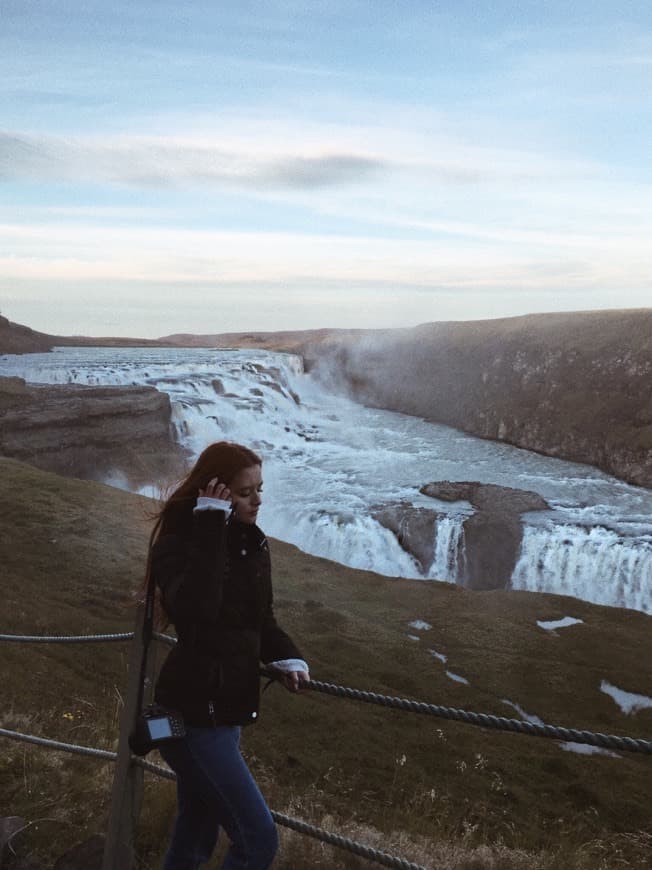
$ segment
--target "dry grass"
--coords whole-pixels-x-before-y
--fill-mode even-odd
[[[644,867],[651,837],[649,759],[636,756],[586,758],[561,751],[556,742],[499,733],[311,693],[296,698],[273,686],[264,696],[263,723],[244,732],[244,751],[273,808],[410,859],[427,867],[580,870]],[[652,710],[626,718],[598,688],[602,677],[630,691],[652,695],[650,617],[556,597],[519,593],[469,593],[444,584],[397,581],[347,569],[274,541],[277,609],[282,624],[298,639],[317,679],[510,716],[500,699],[508,697],[549,722],[649,738]],[[130,590],[140,582],[147,531],[147,502],[98,484],[65,479],[0,459],[0,558],[3,564],[4,632],[80,633],[131,629]],[[1,644],[3,727],[114,750],[129,651],[125,644],[82,646]],[[109,764],[3,740],[0,758],[0,816],[21,815],[30,825],[12,841],[18,854],[50,866],[56,856],[84,838],[105,829],[111,771]],[[138,841],[140,870],[152,870],[159,865],[174,814],[174,788],[149,776]],[[368,866],[299,835],[285,831],[278,870]],[[536,619],[566,616],[570,608],[585,624],[557,637],[536,628]],[[450,669],[467,677],[469,686],[452,683],[427,650],[431,647],[448,654]],[[418,644],[407,639],[408,623],[418,617],[433,625]]]

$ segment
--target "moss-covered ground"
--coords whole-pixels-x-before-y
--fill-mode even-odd
[[[651,757],[631,754],[583,756],[562,750],[557,741],[498,732],[308,692],[296,697],[273,685],[263,696],[262,722],[244,732],[242,746],[273,808],[398,853],[431,868],[552,868],[586,870],[652,866]],[[626,716],[599,687],[603,679],[625,690],[652,696],[652,621],[642,613],[601,607],[563,597],[517,592],[473,593],[442,583],[393,579],[345,568],[272,541],[277,616],[303,649],[315,679],[462,708],[517,717],[505,699],[550,723],[652,739],[652,709]],[[0,458],[0,557],[3,601],[0,633],[75,634],[130,630],[133,622],[132,591],[140,585],[153,502],[99,484],[63,478]],[[15,644],[0,643],[1,692],[0,727],[113,750],[126,679],[128,644],[84,645]],[[5,852],[7,868],[27,857],[45,867],[74,844],[105,828],[112,764],[48,750],[0,737],[0,816],[20,815],[29,825],[11,841],[16,855]],[[138,841],[139,868],[158,868],[174,813],[174,786],[148,776]],[[363,867],[367,863],[343,856],[294,834],[284,833],[278,868]],[[584,623],[554,632],[541,630],[536,621],[571,615]],[[428,622],[430,630],[409,628],[414,619]],[[446,671],[465,678],[469,683],[452,681]],[[448,656],[446,665],[429,650]]]

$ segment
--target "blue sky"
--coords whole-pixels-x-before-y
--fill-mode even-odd
[[[427,321],[495,317],[543,311],[649,306],[652,298],[652,6],[647,2],[390,2],[386,0],[228,2],[0,0],[0,311],[12,319],[49,332],[153,337],[175,332],[209,332],[341,326],[366,327],[407,326]]]

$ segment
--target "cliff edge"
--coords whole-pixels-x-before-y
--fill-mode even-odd
[[[652,309],[544,314],[486,321],[442,322],[351,337],[331,337],[329,343],[307,348],[308,361],[321,378],[344,388],[358,401],[449,425],[480,437],[502,441],[547,455],[587,463],[634,484],[652,488],[652,394],[649,388],[652,371]]]
[[[172,436],[170,397],[151,387],[102,387],[79,385],[30,385],[18,377],[0,378],[0,455],[27,462],[39,468],[69,476],[98,480],[118,475],[134,486],[160,482],[180,467],[185,455]]]

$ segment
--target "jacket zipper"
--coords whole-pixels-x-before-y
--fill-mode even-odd
[[[215,712],[213,701],[209,701],[208,704],[208,708],[213,727],[216,727]]]

